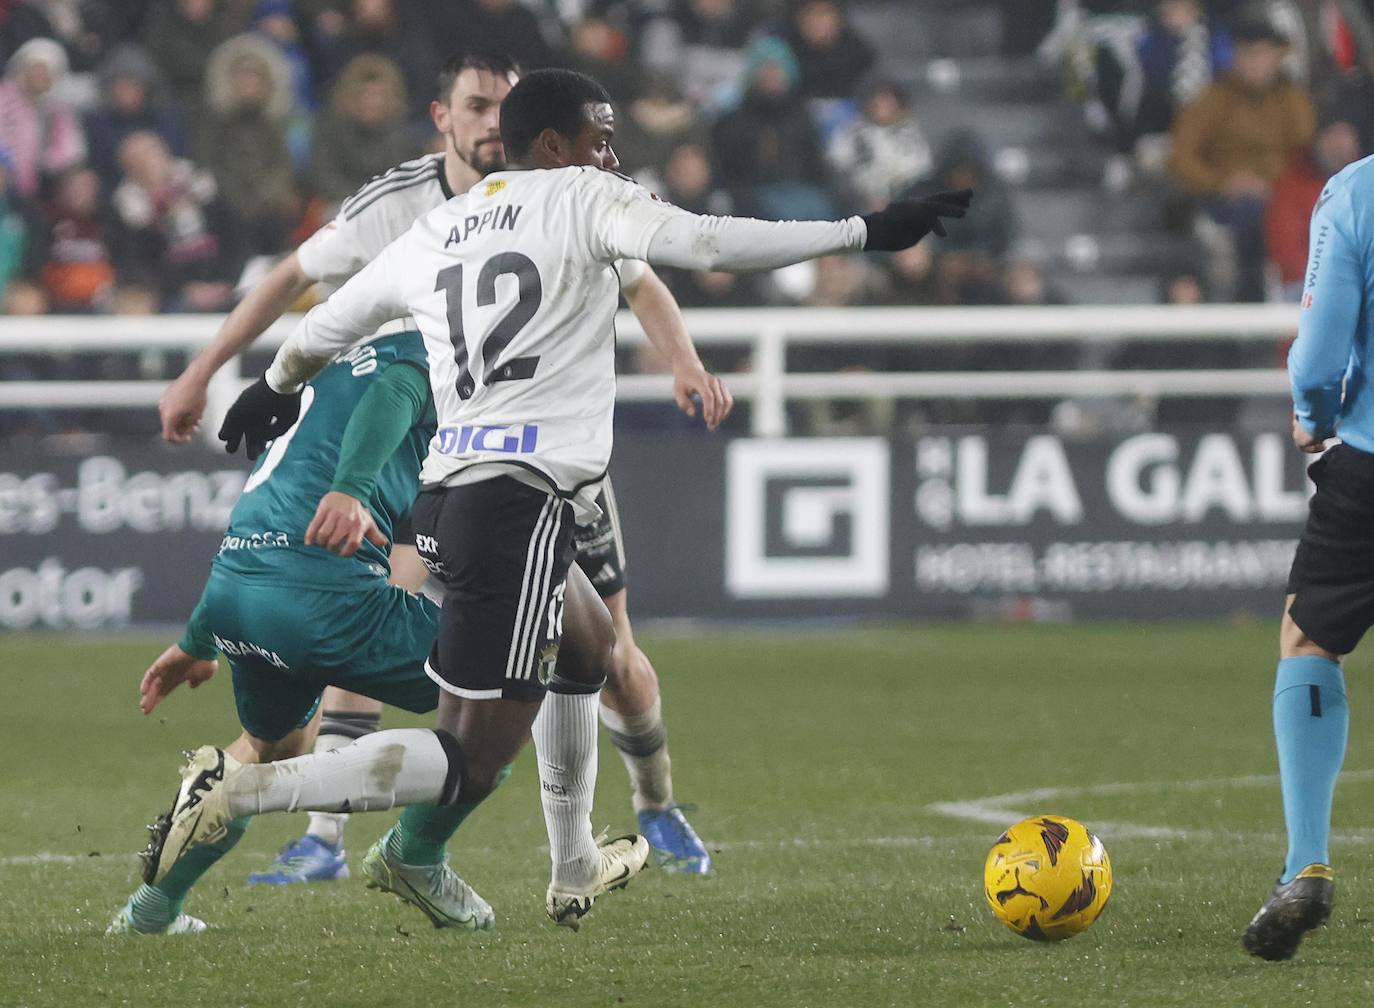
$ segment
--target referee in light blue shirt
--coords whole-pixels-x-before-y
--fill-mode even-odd
[[[1299,332],[1288,359],[1294,407],[1292,437],[1299,450],[1316,454],[1337,434],[1341,440],[1308,469],[1316,488],[1290,573],[1273,698],[1273,717],[1288,838],[1287,856],[1277,884],[1247,928],[1242,942],[1250,953],[1272,961],[1292,957],[1305,933],[1328,920],[1334,900],[1334,879],[1328,847],[1333,791],[1345,755],[1349,711],[1340,661],[1374,623],[1374,390],[1369,383],[1374,341],[1374,157],[1346,167],[1328,182],[1313,212]]]

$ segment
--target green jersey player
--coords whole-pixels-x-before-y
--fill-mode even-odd
[[[325,368],[304,392],[299,420],[260,457],[233,512],[207,584],[183,639],[160,658],[143,679],[141,706],[148,713],[182,681],[196,685],[213,674],[217,654],[224,654],[231,667],[242,736],[227,750],[243,761],[256,763],[308,751],[321,692],[332,685],[418,713],[435,709],[438,694],[431,658],[438,622],[438,605],[388,582],[389,560],[385,547],[412,508],[421,464],[436,425],[420,335],[411,331],[379,337],[348,352]],[[416,805],[368,855],[363,864],[370,885],[398,894],[424,911],[437,926],[487,928],[495,919],[490,907],[445,864],[444,843],[478,802],[443,808]],[[238,817],[218,840],[194,852],[160,879],[150,871],[111,925],[111,932],[181,933],[205,927],[180,911],[191,886],[241,838],[249,817]],[[606,668],[579,665],[579,655],[605,655],[611,642],[609,619],[586,579],[569,590],[568,648],[558,670],[593,696]],[[642,838],[620,838],[605,845],[606,858],[635,873],[648,853]],[[355,540],[341,525],[350,507],[368,520]],[[600,609],[601,622],[579,616]],[[341,556],[320,546],[343,546]]]

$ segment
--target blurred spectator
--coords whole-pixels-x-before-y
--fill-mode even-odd
[[[526,70],[549,66],[552,61],[552,54],[539,19],[532,9],[515,0],[439,0],[431,8],[435,16],[434,28],[439,32],[443,51],[481,50],[507,53]]]
[[[1280,298],[1286,301],[1296,300],[1301,294],[1306,272],[1309,242],[1309,223],[1314,206],[1328,179],[1361,156],[1359,137],[1353,125],[1344,119],[1326,124],[1319,132],[1313,147],[1297,155],[1287,169],[1274,183],[1265,218],[1265,244],[1269,259],[1276,271]]]
[[[1232,55],[1231,36],[1209,18],[1200,0],[1157,0],[1152,15],[1131,52],[1123,55],[1116,46],[1100,49],[1096,68],[1100,95],[1113,126],[1112,142],[1122,154],[1108,164],[1108,187],[1120,191],[1129,183],[1134,166],[1153,177],[1165,173],[1170,132],[1178,110],[1198,98],[1213,80],[1230,66]]]
[[[894,81],[881,81],[870,87],[864,98],[862,116],[839,130],[831,141],[827,152],[832,164],[856,191],[865,211],[881,208],[917,180],[928,175],[933,167],[931,148],[912,112],[905,90]]]
[[[600,82],[621,108],[640,95],[643,82],[637,63],[629,57],[629,41],[626,35],[603,18],[589,17],[582,19],[572,28],[570,42],[563,59],[563,65],[588,75]]]
[[[872,268],[863,257],[848,255],[823,256],[814,261],[815,273],[813,288],[803,303],[811,307],[844,307],[876,303],[879,299],[876,285],[877,277]]]
[[[1296,151],[1311,144],[1315,130],[1315,112],[1302,90],[1280,76],[1285,39],[1265,20],[1246,20],[1236,24],[1234,67],[1179,113],[1175,123],[1170,166],[1173,179],[1183,190],[1198,198],[1207,218],[1228,232],[1235,266],[1229,269],[1220,257],[1216,261],[1216,287],[1242,301],[1263,300],[1263,213],[1272,185]],[[1223,255],[1226,246],[1212,242]]]
[[[92,70],[100,63],[107,46],[114,36],[109,9],[112,5],[94,0],[21,0],[10,5],[8,11],[0,20],[0,52],[13,52],[32,38],[50,38],[62,45],[72,69],[80,74]]]
[[[236,26],[222,0],[162,0],[149,16],[144,33],[144,47],[161,72],[162,79],[183,111],[193,115],[200,109],[203,78],[211,52],[222,42],[233,34]]]
[[[24,196],[35,196],[43,179],[83,161],[86,151],[84,135],[77,113],[54,93],[58,83],[68,72],[67,58],[61,46],[50,39],[34,38],[25,43],[10,57],[0,89],[0,147],[8,151],[12,160],[15,188]]]
[[[870,44],[853,30],[836,0],[806,0],[796,10],[788,38],[801,68],[799,91],[805,98],[850,98],[857,91],[859,82],[875,62],[875,55]]]
[[[258,0],[254,5],[250,26],[253,33],[266,40],[276,49],[288,70],[292,104],[303,110],[314,111],[316,104],[310,60],[303,44],[293,13],[292,0]]]
[[[1047,280],[1040,266],[1030,261],[1022,260],[1011,263],[1005,271],[1003,279],[1003,299],[1005,304],[1012,306],[1040,306],[1069,304],[1070,300],[1065,294]]]
[[[316,122],[311,168],[316,189],[323,198],[335,204],[352,195],[362,183],[409,157],[413,146],[407,136],[405,128],[405,88],[399,68],[391,60],[372,54],[365,54],[354,58],[344,69],[336,83],[330,108]]]
[[[184,156],[188,151],[184,123],[179,111],[172,105],[161,100],[157,93],[157,71],[149,58],[134,44],[123,44],[112,50],[98,71],[100,105],[86,116],[85,125],[91,165],[96,171],[106,192],[112,192],[120,175],[116,154],[119,145],[130,133],[141,130],[157,133],[175,155]]]
[[[930,181],[919,186],[922,191],[936,190],[949,191],[970,188],[975,190],[978,209],[963,219],[947,223],[948,237],[938,241],[937,253],[959,252],[971,255],[979,264],[978,272],[989,277],[996,271],[987,269],[1007,253],[1017,233],[1017,220],[1010,191],[992,169],[989,154],[981,138],[971,130],[959,130],[947,138],[937,157],[934,175]]]
[[[41,268],[41,284],[50,311],[84,313],[109,311],[113,307],[115,273],[109,220],[102,205],[100,181],[96,173],[85,166],[67,169],[55,180],[48,213],[49,237]]]
[[[196,163],[214,173],[220,191],[241,222],[251,253],[273,253],[281,251],[300,214],[300,201],[285,130],[292,102],[289,68],[274,45],[257,35],[245,34],[230,38],[212,53],[206,76],[206,113],[201,121],[196,147]]]
[[[15,187],[12,162],[4,150],[0,148],[0,304],[5,314],[40,314],[46,307],[37,281],[42,247],[46,233],[46,223],[33,203],[19,194]]]
[[[1204,282],[1200,273],[1195,271],[1183,270],[1166,274],[1160,281],[1160,303],[1168,305],[1194,305],[1206,303],[1208,299]]]
[[[817,219],[834,217],[834,204],[828,188],[828,171],[815,126],[796,89],[799,69],[791,50],[780,39],[764,37],[749,48],[744,99],[740,107],[718,119],[713,137],[718,173],[729,187],[741,213],[772,219]]]
[[[619,105],[614,148],[624,171],[635,176],[647,171],[657,175],[663,170],[671,153],[683,143],[694,138],[702,130],[695,107],[684,97],[671,79],[657,74],[645,87],[641,96],[625,105]]]
[[[668,15],[651,20],[644,28],[641,41],[641,57],[646,66],[659,72],[678,74],[685,93],[701,107],[719,107],[721,92],[738,81],[744,68],[743,51],[749,42],[753,27],[752,19],[739,0],[673,0]]]
[[[885,270],[887,283],[880,303],[894,306],[919,305],[935,305],[938,300],[935,272],[935,258],[928,240],[900,252],[880,258],[880,267]]]
[[[401,67],[405,78],[412,117],[422,118],[428,108],[440,63],[431,33],[412,5],[406,5],[394,0],[352,0],[346,26],[336,35],[327,38],[327,46],[322,53],[321,72],[323,82],[333,82],[343,67],[356,56],[368,53],[386,57]]]
[[[113,197],[118,229],[118,265],[121,283],[146,292],[148,299],[168,311],[221,311],[231,307],[233,287],[242,263],[233,215],[218,194],[214,177],[183,159],[173,158],[163,141],[154,133],[138,132],[127,137],[118,149],[123,178]]]

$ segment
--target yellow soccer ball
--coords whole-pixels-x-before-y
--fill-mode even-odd
[[[984,873],[986,901],[995,916],[1009,929],[1029,939],[1045,941],[1066,939],[1084,931],[1099,917],[1111,893],[1113,877],[1109,858],[1102,842],[1077,820],[1055,815],[1039,815],[1018,822],[1000,836],[988,853]]]

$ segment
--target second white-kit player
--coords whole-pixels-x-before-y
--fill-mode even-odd
[[[499,105],[519,75],[513,59],[495,52],[463,54],[448,61],[440,72],[430,116],[445,145],[444,152],[407,162],[370,181],[342,205],[336,217],[272,270],[231,313],[217,337],[167,390],[160,404],[164,438],[174,442],[189,441],[204,414],[208,381],[223,364],[241,352],[317,282],[332,289],[344,283],[422,216],[506,165],[499,132]],[[577,558],[610,611],[616,632],[613,672],[601,694],[600,715],[630,773],[633,803],[640,827],[661,865],[703,875],[711,869],[710,857],[675,801],[657,673],[636,642],[628,613],[624,554],[614,494],[607,480],[601,500],[602,516],[576,531]],[[632,262],[621,269],[622,292],[653,344],[672,365],[676,402],[691,413],[693,393],[701,395],[704,418],[712,428],[730,411],[729,391],[702,367],[670,292],[647,265]],[[343,839],[347,814],[313,813],[304,835],[288,844],[268,870],[251,875],[249,881],[278,884],[348,877]],[[324,696],[317,752],[344,745],[378,729],[380,704],[331,687]],[[424,569],[409,546],[397,545],[392,556],[396,582],[416,591],[424,579]],[[382,332],[414,328],[412,319],[384,322]],[[361,518],[341,512],[333,517],[341,523]]]

